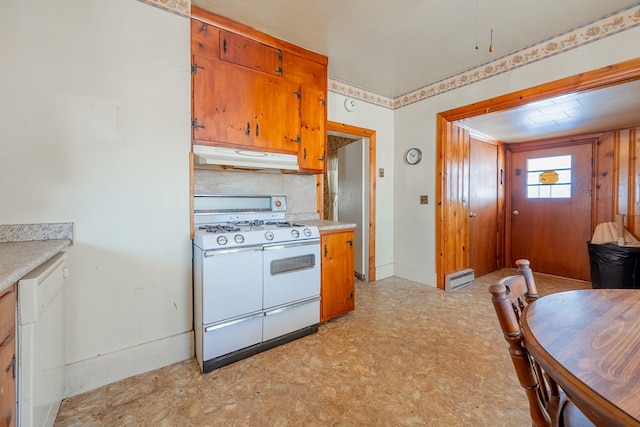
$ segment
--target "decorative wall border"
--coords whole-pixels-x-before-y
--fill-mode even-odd
[[[329,77],[328,82],[328,91],[351,97],[389,109],[397,109],[428,98],[522,67],[549,57],[575,49],[588,44],[636,27],[640,25],[640,3],[639,3],[576,28],[505,55],[493,60],[394,98],[390,98],[375,92]],[[138,1],[187,18],[191,16],[191,0],[138,0]]]
[[[397,109],[428,98],[522,67],[549,57],[575,49],[588,44],[636,27],[640,25],[640,3],[615,12],[604,17],[550,38],[502,56],[498,58],[402,95],[392,99],[368,90],[356,87],[329,77],[329,91],[345,95],[391,109]]]
[[[138,1],[178,15],[189,18],[191,15],[191,0],[138,0]]]

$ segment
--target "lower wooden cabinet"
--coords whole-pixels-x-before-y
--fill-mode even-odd
[[[16,380],[15,376],[16,372],[15,359],[15,339],[16,293],[14,284],[4,291],[0,293],[0,426],[16,426]]]
[[[353,247],[354,229],[321,232],[321,306],[320,321],[323,322],[354,310],[354,251]]]

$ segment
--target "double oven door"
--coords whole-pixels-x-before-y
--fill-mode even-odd
[[[320,303],[320,243],[318,239],[308,241],[264,246],[263,256],[263,305],[265,312],[263,327],[263,340],[269,340],[308,326],[319,323]]]
[[[233,249],[204,251],[194,246],[194,260],[196,336],[196,354],[201,365],[205,362],[294,332],[319,323],[320,264],[320,246],[318,238],[300,242],[246,247]]]

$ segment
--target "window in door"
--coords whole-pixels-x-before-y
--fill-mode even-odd
[[[571,198],[571,175],[572,155],[559,156],[527,159],[526,192],[528,199],[546,199]]]

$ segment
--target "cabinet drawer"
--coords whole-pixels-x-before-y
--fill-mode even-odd
[[[206,58],[215,59],[219,58],[218,52],[219,40],[219,28],[196,20],[191,19],[191,51],[192,55],[199,55]]]
[[[16,305],[15,294],[15,285],[13,285],[5,291],[0,297],[0,343],[6,340],[6,338],[15,334],[15,311]]]
[[[222,60],[249,68],[278,76],[282,76],[282,54],[280,50],[274,48],[244,37],[224,30],[220,30],[219,51],[219,55]]]

